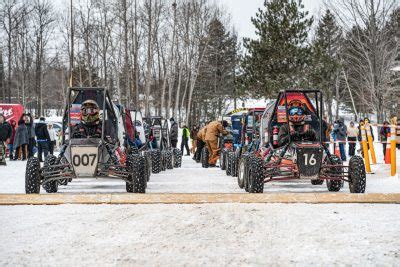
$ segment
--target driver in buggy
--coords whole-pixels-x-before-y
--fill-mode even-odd
[[[75,125],[72,129],[72,138],[101,138],[102,130],[101,126],[99,113],[100,109],[96,101],[92,100],[87,100],[82,103],[81,108],[81,119],[80,123]]]
[[[305,123],[305,110],[303,104],[300,100],[292,100],[288,105],[288,110],[289,124],[283,124],[280,128],[278,136],[279,146],[283,146],[289,143],[289,141],[316,141],[316,133],[309,124]]]

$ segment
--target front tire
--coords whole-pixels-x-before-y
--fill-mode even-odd
[[[26,194],[39,194],[40,192],[40,184],[41,180],[40,173],[40,163],[38,158],[33,157],[28,159],[26,167],[25,180],[25,188]]]
[[[42,186],[48,194],[49,193],[56,193],[58,190],[58,186],[59,182],[57,180],[53,180],[43,184]],[[55,163],[57,159],[54,155],[50,155],[45,159],[44,163],[44,167],[45,167],[49,168],[50,171],[52,169],[48,167],[52,166],[50,165],[55,165]],[[67,182],[67,179],[63,179],[64,182]]]
[[[232,171],[233,157],[233,153],[234,152],[230,151],[227,153],[226,164],[227,162],[226,167],[226,174],[227,176],[231,176],[232,175]]]
[[[254,156],[253,156],[249,158],[250,162],[249,167],[250,167],[249,172],[249,177],[248,181],[249,181],[248,187],[249,193],[263,193],[264,185],[263,164],[263,162],[261,158]]]
[[[338,192],[343,186],[343,181],[341,180],[331,180],[327,179],[326,182],[327,187],[330,192]],[[342,165],[343,163],[341,159],[337,156],[335,155],[331,155],[331,157],[330,164],[335,165]],[[343,168],[339,167],[335,168],[332,168],[328,173],[329,175],[329,173],[337,175],[343,174]]]
[[[165,156],[165,163],[166,169],[173,169],[174,165],[173,158],[173,151],[171,150],[166,150],[164,154]]]
[[[238,167],[238,173],[237,177],[238,185],[242,190],[245,186],[245,180],[248,179],[247,174],[247,155],[243,155],[239,160]]]
[[[365,193],[366,185],[366,174],[365,167],[363,159],[359,156],[354,156],[350,159],[349,164],[349,172],[348,176],[349,182],[349,189],[351,193]]]

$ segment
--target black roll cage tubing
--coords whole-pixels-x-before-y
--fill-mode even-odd
[[[64,112],[70,112],[71,110],[71,95],[72,91],[93,91],[93,90],[97,91],[101,91],[103,94],[103,111],[102,128],[101,139],[103,143],[104,141],[105,127],[105,110],[107,109],[106,104],[106,98],[111,99],[108,92],[105,88],[99,87],[69,87],[68,89],[67,108]],[[67,128],[69,132],[70,138],[71,140],[72,136],[71,121],[70,114],[68,114],[68,126]],[[111,101],[110,103],[110,107],[112,114],[115,118],[116,114]],[[65,132],[63,135],[63,144],[65,140]],[[77,94],[75,98],[78,96]],[[119,126],[118,124],[117,127]]]
[[[309,98],[308,94],[314,94],[315,99],[316,103],[316,109],[315,113],[319,119],[319,140],[322,145],[322,126],[323,104],[323,99],[322,92],[319,90],[284,90],[279,93],[278,99],[275,104],[274,111],[276,112],[278,105],[279,107],[279,102],[281,98],[281,95],[283,95],[285,104],[286,118],[286,123],[288,127],[290,127],[289,120],[289,112],[287,107],[288,103],[287,96],[288,93],[303,93],[306,98],[310,103],[312,106],[312,103]],[[292,141],[290,135],[289,137],[289,144]],[[272,121],[272,119],[269,123],[269,125]]]

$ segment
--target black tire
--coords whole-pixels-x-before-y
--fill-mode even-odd
[[[229,151],[225,148],[223,149],[222,149],[219,161],[220,161],[220,169],[222,170],[226,170],[226,158],[227,154]]]
[[[26,194],[39,194],[40,192],[40,185],[41,181],[40,172],[40,163],[38,158],[32,157],[28,159],[26,167],[25,180],[25,188]]]
[[[226,174],[227,176],[231,176],[232,174],[232,167],[233,153],[234,152],[230,151],[227,153],[226,160]]]
[[[166,153],[164,152],[167,152],[163,150],[162,152],[161,150],[161,171],[166,171]]]
[[[311,184],[314,185],[322,185],[324,181],[319,179],[317,180],[311,180]]]
[[[351,193],[365,193],[366,185],[366,174],[365,167],[363,159],[359,156],[354,156],[350,159],[349,164],[349,172],[348,176],[349,184],[349,189]]]
[[[151,157],[152,173],[160,173],[161,171],[161,151],[157,149],[153,150],[151,150]]]
[[[152,160],[150,151],[145,151],[143,155],[144,155],[145,159],[145,169],[147,182],[151,181],[150,180],[150,178],[152,171]]]
[[[127,166],[127,170],[130,174],[128,178],[129,182],[126,182],[126,191],[130,193],[145,193],[147,184],[147,180],[145,172],[145,157],[141,155],[137,154],[129,154],[126,161]]]
[[[203,169],[204,168],[208,168],[209,166],[208,159],[209,161],[209,152],[207,147],[204,147],[202,150],[201,161]]]
[[[173,169],[174,165],[173,158],[173,151],[171,150],[166,150],[164,154],[165,156],[165,163],[166,169]]]
[[[174,150],[173,148],[173,158],[174,168],[181,168],[182,164],[182,151],[181,153],[180,149],[175,148]]]
[[[249,158],[249,165],[247,166],[251,167],[248,170],[248,180],[249,184],[248,185],[248,189],[249,193],[263,193],[264,185],[263,165],[263,161],[260,157],[253,156]]]
[[[238,161],[236,153],[232,152],[231,167],[231,176],[233,177],[237,177],[238,175]]]
[[[56,180],[55,180],[43,184],[42,186],[48,194],[49,193],[56,193],[58,190],[58,186],[59,182]],[[54,165],[57,159],[54,155],[50,155],[48,156],[47,156],[44,162],[44,167],[49,167],[52,165]],[[65,182],[67,182],[67,179],[64,179]],[[48,169],[51,170],[51,169],[52,168]]]
[[[238,173],[237,177],[238,185],[242,190],[245,186],[245,181],[248,179],[247,174],[248,174],[247,161],[248,156],[247,155],[243,155],[239,160],[238,165]]]
[[[332,192],[338,192],[343,186],[343,181],[341,180],[326,180],[326,184],[329,191]],[[339,157],[335,155],[331,155],[331,159],[330,164],[335,165],[342,165],[343,163],[341,159]],[[333,168],[328,171],[328,173],[339,174],[343,173],[343,168],[337,167],[339,168]]]

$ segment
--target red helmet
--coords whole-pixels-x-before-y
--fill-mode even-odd
[[[303,105],[303,103],[299,100],[292,100],[288,105],[289,121],[295,123],[300,123],[304,121],[305,117],[305,111]]]

